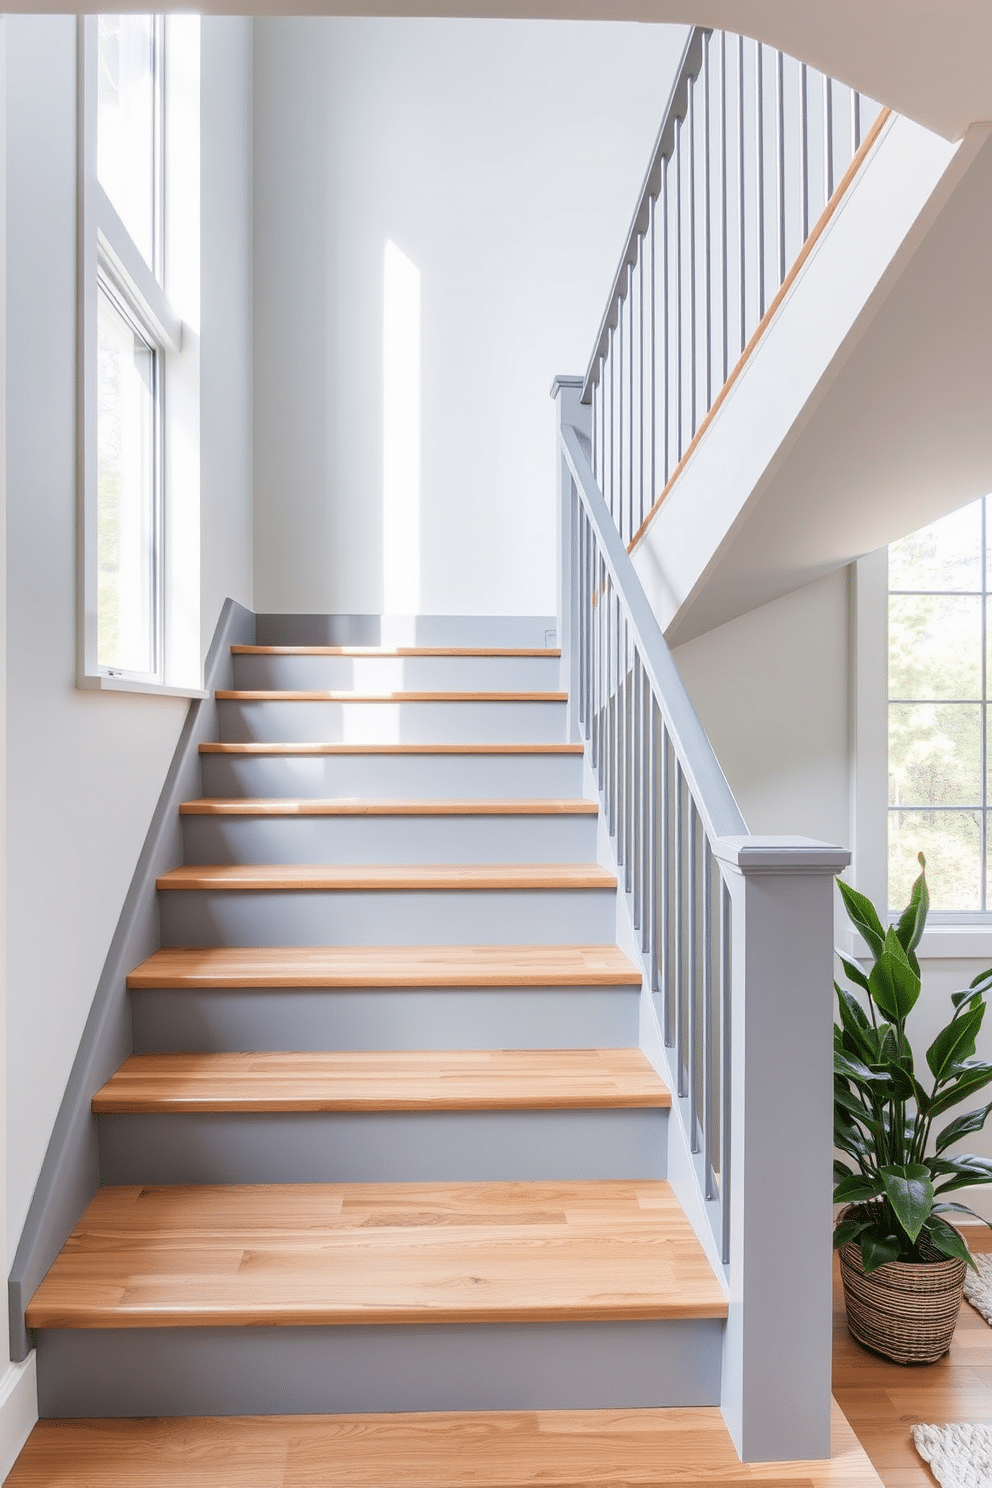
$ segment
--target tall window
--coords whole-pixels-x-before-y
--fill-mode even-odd
[[[150,269],[161,279],[163,95],[163,18],[150,15],[102,15],[98,17],[97,177],[125,228]]]
[[[198,329],[198,31],[195,19],[115,14],[81,20],[80,159],[83,210],[80,215],[80,465],[82,481],[82,601],[79,677],[82,686],[196,689],[198,682],[198,609],[191,597],[198,587],[198,549],[192,531],[198,497],[198,358],[195,335],[188,350],[183,346],[183,321],[172,303],[176,285],[182,290],[183,317]],[[185,236],[172,223],[187,217]]]
[[[137,676],[151,676],[158,673],[161,628],[159,615],[160,579],[160,350],[107,282],[98,282],[98,665]]]
[[[161,465],[164,346],[145,294],[126,271],[125,260],[137,254],[160,288],[163,277],[161,229],[163,218],[161,153],[163,48],[161,19],[148,15],[100,15],[97,22],[97,181],[107,205],[100,215],[97,257],[97,551],[97,666],[111,674],[150,679],[160,676],[162,659],[162,470]]]
[[[992,563],[989,498],[985,497],[889,547],[888,651],[889,819],[889,904],[892,909],[904,907],[917,869],[916,853],[926,853],[935,912],[968,918],[992,910],[990,795],[989,619]]]

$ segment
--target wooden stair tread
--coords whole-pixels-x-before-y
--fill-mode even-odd
[[[266,1112],[536,1110],[573,1109],[668,1108],[672,1101],[664,1084],[639,1048],[562,1050],[470,1050],[466,1051],[197,1053],[132,1055],[93,1098],[92,1109],[97,1114],[148,1112]]]
[[[353,987],[432,987],[641,986],[641,973],[615,944],[578,945],[242,947],[168,948],[155,952],[128,975],[128,988]]]
[[[582,755],[584,746],[580,743],[446,743],[368,744],[333,742],[316,743],[306,742],[233,742],[205,741],[199,745],[199,752],[205,754],[314,756],[360,755]]]
[[[176,868],[156,879],[157,888],[163,891],[206,890],[251,891],[463,891],[616,890],[616,877],[595,864],[549,864],[373,864],[351,865],[325,864],[249,864],[189,865]]]
[[[881,1488],[881,1482],[839,1407],[833,1402],[830,1459],[810,1462],[740,1463],[719,1407],[405,1414],[39,1420],[6,1482],[6,1488],[187,1488],[383,1488],[384,1482],[410,1488],[666,1488],[747,1488],[756,1483],[783,1488]]]
[[[295,646],[289,645],[269,646],[240,644],[231,646],[232,655],[317,656],[337,656],[361,658],[467,657],[474,658],[561,658],[561,648],[515,648],[501,647],[479,648],[429,647],[392,647],[307,645]]]
[[[49,1328],[522,1322],[727,1317],[727,1300],[668,1183],[660,1181],[557,1182],[172,1186],[103,1188],[93,1199],[27,1308],[27,1326]]]
[[[482,690],[449,690],[385,691],[381,692],[342,690],[268,690],[218,689],[214,695],[220,700],[259,701],[313,701],[347,703],[472,702],[567,702],[567,693],[562,691]]]
[[[381,800],[366,798],[260,798],[222,797],[191,800],[180,804],[180,815],[277,817],[288,816],[404,817],[409,816],[597,816],[599,803],[579,797],[558,799],[467,799]]]

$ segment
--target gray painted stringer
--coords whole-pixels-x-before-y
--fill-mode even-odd
[[[160,946],[159,921],[155,878],[182,862],[182,842],[178,808],[181,801],[199,794],[199,743],[216,737],[217,713],[212,690],[231,685],[231,644],[250,644],[254,638],[254,615],[230,598],[224,604],[205,662],[205,686],[212,695],[191,703],[133,875],[97,987],[8,1280],[11,1360],[24,1360],[33,1344],[23,1320],[28,1302],[99,1185],[98,1128],[90,1110],[91,1097],[132,1050],[130,1006],[125,981],[128,971]]]

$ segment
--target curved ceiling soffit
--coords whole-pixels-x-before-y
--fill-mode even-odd
[[[971,123],[992,121],[992,0],[206,0],[205,13],[298,16],[311,15],[616,20],[703,25],[740,32],[775,46],[846,83],[951,140],[961,137]],[[63,13],[65,0],[8,0],[7,12]],[[188,10],[188,0],[157,0],[163,10]],[[79,11],[95,13],[104,8],[103,0],[82,0]],[[123,10],[143,10],[142,0],[124,0]]]

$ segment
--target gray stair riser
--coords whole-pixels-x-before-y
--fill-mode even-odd
[[[541,987],[537,988],[297,989],[153,989],[131,993],[134,1052],[224,1052],[543,1048],[635,1047],[638,1041],[640,988],[634,987]]]
[[[218,703],[220,739],[225,742],[469,743],[515,742],[526,743],[565,742],[566,710],[565,702],[445,702],[359,703],[355,702],[222,700]]]
[[[369,755],[239,756],[204,754],[201,758],[202,791],[206,797],[280,797],[325,798],[355,797],[377,800],[471,799],[562,799],[581,796],[582,790],[582,757],[561,755],[450,755]]]
[[[105,1184],[179,1184],[587,1180],[665,1178],[667,1110],[584,1110],[373,1113],[215,1113],[107,1115],[99,1117],[101,1181]]]
[[[380,657],[237,655],[233,656],[234,687],[241,689],[297,689],[374,691],[417,690],[559,690],[561,666],[558,657]]]
[[[616,899],[615,890],[391,891],[205,891],[160,892],[160,917],[162,946],[468,945],[487,944],[603,943],[615,939]]]
[[[185,864],[413,864],[588,863],[596,862],[597,818],[591,814],[530,816],[386,815],[183,816],[184,858]]]
[[[263,613],[256,616],[256,643],[262,645],[300,646],[305,645],[338,646],[520,648],[553,647],[557,645],[555,616],[481,616],[477,615],[407,616],[342,613],[331,614],[309,613],[281,614]]]
[[[225,1415],[418,1411],[627,1408],[719,1405],[723,1323],[707,1319],[407,1326],[145,1328],[94,1330],[42,1330],[38,1336],[39,1411],[42,1417]]]

